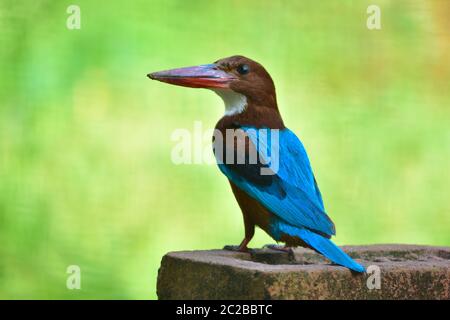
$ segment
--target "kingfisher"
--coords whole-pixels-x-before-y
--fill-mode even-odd
[[[147,74],[150,79],[185,87],[210,89],[221,97],[225,105],[224,115],[216,124],[213,139],[213,148],[219,169],[228,179],[233,193],[243,214],[245,235],[239,246],[226,246],[227,249],[247,252],[249,243],[254,235],[256,225],[263,230],[277,242],[283,242],[285,246],[269,246],[274,249],[288,251],[295,247],[300,246],[312,249],[337,264],[359,273],[365,272],[365,268],[350,257],[329,239],[336,234],[335,225],[325,211],[323,200],[306,151],[300,139],[285,126],[278,108],[274,83],[270,75],[261,64],[243,56],[237,55],[222,59],[210,64],[166,70]]]

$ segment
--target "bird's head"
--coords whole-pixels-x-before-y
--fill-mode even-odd
[[[239,113],[245,110],[247,106],[256,107],[261,106],[277,109],[276,97],[274,84],[269,74],[262,65],[248,58],[241,56],[234,56],[222,59],[210,64],[174,69],[151,73],[146,75],[151,79],[186,87],[211,89],[224,99],[226,110],[225,114],[229,115]]]

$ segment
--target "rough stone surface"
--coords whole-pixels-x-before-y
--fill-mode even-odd
[[[158,275],[157,292],[159,299],[450,299],[450,247],[439,247],[408,245],[371,245],[369,246],[348,246],[343,248],[349,255],[367,267],[373,265],[379,267],[380,289],[374,288],[376,273],[368,269],[368,274],[355,274],[345,268],[331,264],[324,258],[311,250],[300,248],[294,250],[294,255],[268,249],[253,249],[251,254],[220,250],[170,252],[163,257]]]

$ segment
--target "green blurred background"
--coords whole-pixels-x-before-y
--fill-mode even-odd
[[[226,244],[238,244],[244,235],[241,214],[225,179],[214,165],[174,165],[171,161],[171,133],[177,128],[193,129],[194,121],[202,121],[204,129],[213,127],[224,111],[222,103],[212,92],[170,86],[148,80],[145,76],[150,71],[206,63],[235,54],[243,54],[261,62],[271,73],[276,84],[280,108],[287,125],[301,137],[308,151],[329,212],[337,226],[336,244],[405,243],[450,245],[450,23],[450,0],[271,1],[22,1],[0,0],[0,298],[68,298],[156,298],[156,276],[161,257],[168,251],[219,248]],[[366,26],[366,7],[374,2],[382,9],[382,30],[369,31]],[[81,7],[81,30],[66,29],[67,8],[72,3]],[[73,263],[81,268],[81,290],[68,290],[66,268]],[[251,246],[260,246],[273,240],[258,230]]]

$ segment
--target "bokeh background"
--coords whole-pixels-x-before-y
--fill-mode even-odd
[[[178,128],[194,129],[194,121],[201,121],[204,128],[212,128],[223,113],[222,101],[211,92],[170,86],[148,80],[145,76],[149,71],[206,63],[235,54],[243,54],[261,62],[271,73],[276,84],[280,108],[287,125],[301,137],[308,151],[329,212],[337,226],[336,244],[404,243],[450,245],[450,0],[269,1],[137,1],[0,1],[0,298],[80,299],[103,298],[156,298],[156,277],[161,257],[168,251],[220,248],[225,244],[238,244],[244,234],[241,214],[225,179],[214,165],[174,165],[171,160],[171,133]],[[366,26],[366,7],[375,2],[382,10],[382,30],[369,31]],[[72,3],[81,7],[81,30],[66,29],[67,8]],[[81,290],[68,290],[66,268],[73,264],[81,267]],[[258,230],[252,246],[257,247],[273,241]]]

